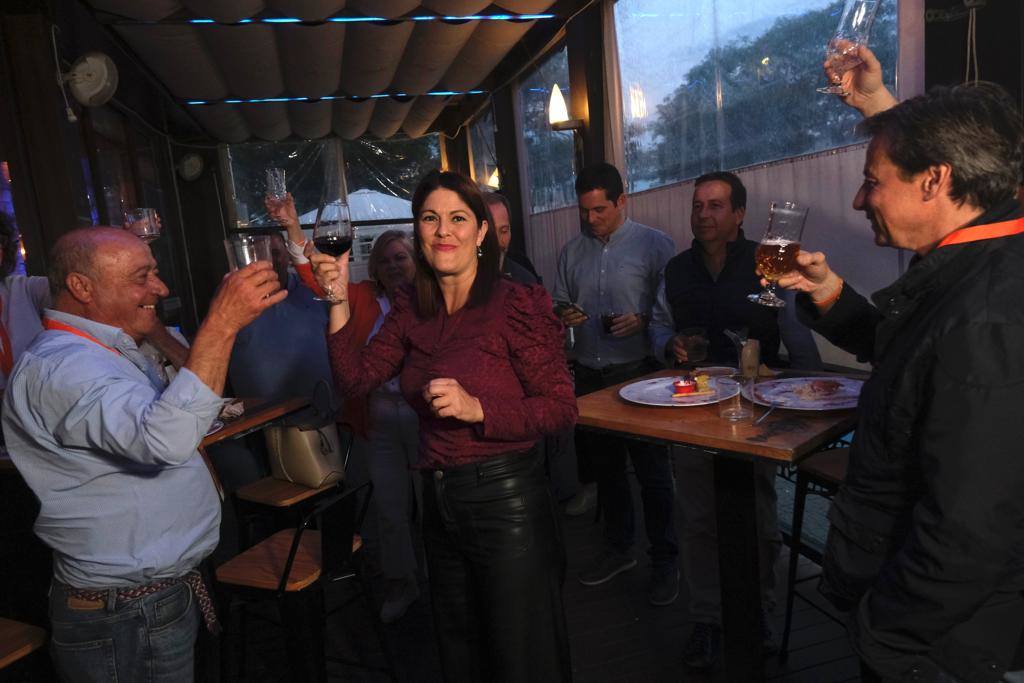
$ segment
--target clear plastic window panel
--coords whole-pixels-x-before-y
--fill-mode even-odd
[[[495,146],[495,134],[494,121],[492,109],[488,107],[483,114],[469,127],[470,148],[472,160],[473,178],[479,185],[493,189],[501,188],[500,172],[498,168]]]
[[[549,127],[548,108],[553,86],[557,84],[566,102],[570,102],[567,50],[563,47],[542,63],[537,70],[522,82],[519,93],[521,105],[529,197],[531,212],[536,213],[573,205],[576,201],[574,189],[573,133],[569,131],[554,131]]]
[[[311,211],[314,217],[325,197],[325,193],[332,195],[329,200],[337,200],[343,193],[342,189],[327,186],[338,184],[327,179],[339,177],[337,172],[331,172],[337,163],[336,154],[331,154],[337,147],[336,141],[299,142],[249,143],[229,146],[229,157],[234,190],[235,210],[237,227],[243,229],[250,227],[270,227],[276,225],[268,216],[264,202],[267,187],[266,172],[267,168],[284,168],[286,189],[293,196],[300,219]]]
[[[862,117],[833,96],[819,94],[814,89],[827,84],[821,66],[827,44],[839,21],[844,2],[827,0],[617,0],[615,15],[622,90],[624,140],[629,190],[635,192],[691,178],[713,170],[727,170],[817,152],[858,142],[855,126]],[[875,19],[869,44],[884,66],[886,84],[893,89],[898,44],[896,0],[883,0]]]

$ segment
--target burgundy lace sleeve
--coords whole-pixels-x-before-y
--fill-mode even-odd
[[[401,368],[406,351],[404,344],[405,330],[414,315],[408,292],[404,290],[397,293],[391,310],[385,319],[379,331],[367,345],[357,344],[359,312],[353,310],[351,319],[343,328],[327,337],[328,353],[335,384],[342,396],[349,397],[365,395],[395,375]]]
[[[521,399],[504,394],[478,396],[484,412],[484,422],[476,428],[483,438],[508,441],[535,440],[546,434],[552,434],[570,429],[576,421],[577,409],[572,383],[563,349],[563,327],[552,311],[552,302],[546,291],[540,286],[512,286],[505,300],[505,335],[512,365],[525,394]]]

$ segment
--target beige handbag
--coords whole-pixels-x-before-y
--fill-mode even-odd
[[[271,426],[264,430],[269,456],[272,476],[277,479],[316,488],[335,483],[345,477],[339,435],[334,423],[306,429],[296,426]]]

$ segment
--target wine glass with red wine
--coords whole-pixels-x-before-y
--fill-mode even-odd
[[[350,251],[353,243],[354,235],[348,204],[338,201],[322,208],[313,232],[313,242],[318,251],[332,256],[336,258]],[[339,301],[329,286],[326,291],[326,296],[316,299],[333,303]]]

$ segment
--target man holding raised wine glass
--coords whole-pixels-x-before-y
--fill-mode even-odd
[[[860,396],[858,426],[851,448],[849,473],[833,502],[821,590],[838,606],[850,611],[850,638],[862,662],[863,680],[1000,681],[1008,670],[1024,670],[1024,649],[1020,641],[1024,619],[1024,463],[1020,456],[1024,427],[1018,411],[1024,376],[1024,305],[1024,214],[1016,198],[1024,146],[1024,128],[1012,98],[999,86],[941,88],[878,112],[860,124],[871,137],[864,168],[864,180],[852,204],[869,218],[876,244],[914,251],[909,269],[893,284],[866,299],[829,268],[824,254],[800,252],[797,269],[779,280],[779,286],[797,290],[801,312],[821,334],[874,366]],[[863,82],[870,67],[850,76]],[[858,100],[865,107],[879,98]]]
[[[699,325],[706,333],[708,362],[738,364],[736,347],[723,331],[747,329],[751,345],[759,341],[763,360],[770,364],[779,364],[780,338],[785,340],[793,367],[820,368],[820,358],[809,331],[791,316],[793,307],[773,308],[748,300],[748,296],[758,297],[759,284],[755,270],[755,254],[758,244],[746,238],[741,227],[745,217],[747,192],[739,177],[726,171],[705,174],[695,181],[691,217],[693,246],[668,260],[662,277],[650,327],[653,354],[666,364],[704,360],[691,357],[690,331]],[[677,449],[678,496],[685,509],[682,534],[683,567],[689,595],[688,613],[695,626],[682,654],[686,665],[696,668],[711,668],[718,660],[721,631],[721,609],[715,517],[714,460],[701,450]],[[780,545],[774,484],[775,466],[771,463],[759,463],[755,478],[762,591],[765,609],[772,609],[775,586],[774,566]],[[764,624],[765,651],[774,650],[769,629]],[[757,375],[757,361],[753,363],[753,375]]]

